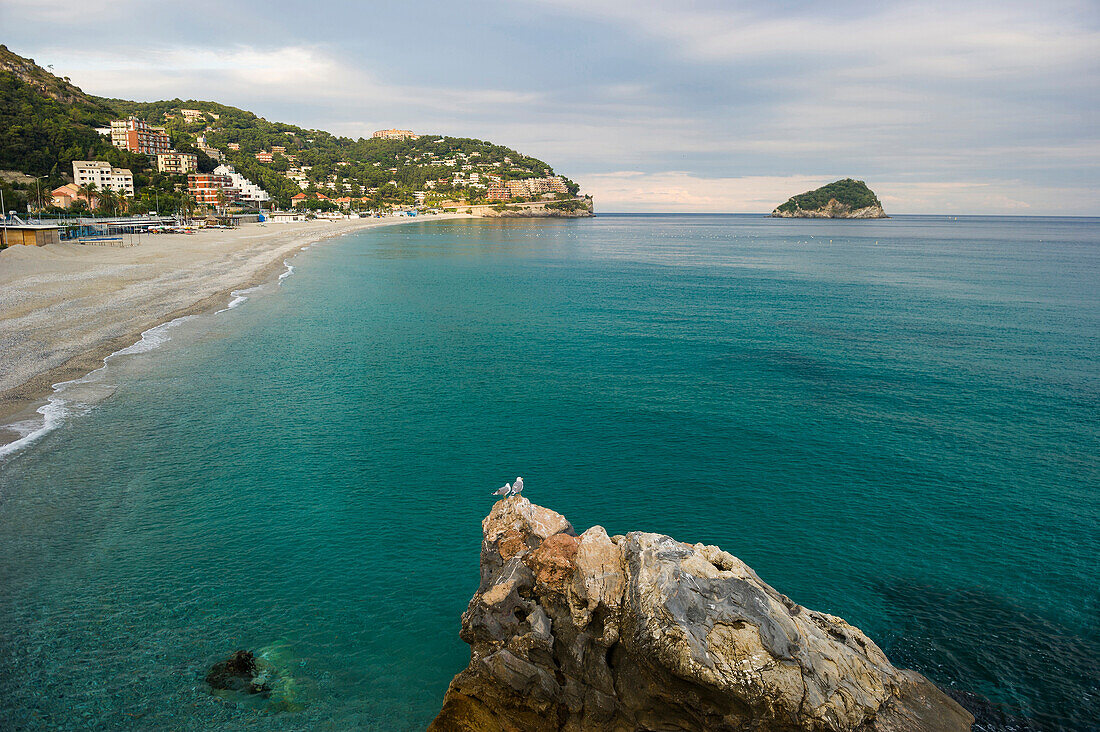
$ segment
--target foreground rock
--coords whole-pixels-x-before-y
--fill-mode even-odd
[[[688,545],[663,535],[637,532],[611,538],[597,525],[578,536],[565,517],[515,496],[498,502],[483,523],[480,586],[462,618],[461,636],[472,648],[470,665],[453,679],[431,731],[646,730],[724,730],[905,732],[969,730],[972,717],[919,673],[895,669],[874,642],[842,619],[803,608],[762,581],[745,563],[714,546]]]

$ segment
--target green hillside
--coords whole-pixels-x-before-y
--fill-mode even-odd
[[[812,211],[824,208],[832,199],[854,210],[872,206],[881,206],[877,197],[867,186],[863,181],[846,178],[826,185],[820,188],[793,197],[775,209],[779,212],[792,213],[800,209],[804,211]]]
[[[288,206],[290,198],[303,190],[337,196],[367,197],[379,204],[412,204],[415,191],[424,191],[436,199],[463,198],[473,201],[484,199],[485,189],[469,185],[473,176],[495,175],[505,180],[554,175],[551,165],[512,149],[481,140],[426,134],[415,140],[354,139],[267,120],[245,110],[213,102],[176,99],[151,103],[94,97],[0,45],[0,168],[48,178],[42,186],[66,183],[73,159],[100,159],[132,170],[140,192],[135,211],[158,203],[166,210],[176,202],[186,179],[158,174],[146,157],[112,148],[108,139],[94,131],[112,120],[132,115],[166,129],[176,149],[198,154],[200,171],[209,172],[218,163],[199,149],[200,136],[237,170],[267,190],[277,205]],[[258,162],[255,153],[282,146],[271,162]],[[202,119],[186,122],[180,109],[196,109],[205,113]],[[578,187],[570,181],[566,184],[573,193]]]
[[[60,183],[62,174],[70,170],[73,159],[105,159],[119,167],[129,167],[138,173],[149,168],[148,159],[112,147],[107,139],[95,132],[95,127],[108,125],[115,112],[109,105],[84,93],[65,79],[61,79],[38,67],[32,60],[22,58],[0,44],[0,170],[14,170],[33,176],[48,176],[50,181]]]

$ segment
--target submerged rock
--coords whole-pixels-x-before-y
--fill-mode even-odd
[[[207,674],[205,680],[213,690],[241,692],[251,694],[269,695],[271,690],[267,680],[267,674],[258,667],[253,653],[245,650],[238,650],[226,660],[215,663]]]
[[[872,640],[840,618],[803,608],[765,583],[744,562],[714,546],[688,545],[664,535],[639,532],[611,537],[598,525],[578,536],[565,517],[515,496],[498,502],[483,523],[480,587],[462,617],[461,638],[471,645],[471,664],[452,680],[439,715],[428,729],[443,732],[458,730],[724,730],[910,732],[969,730],[973,717],[922,676],[894,667]]]

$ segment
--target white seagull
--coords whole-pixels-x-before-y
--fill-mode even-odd
[[[519,495],[522,491],[524,487],[523,481],[522,477],[517,477],[512,485],[511,491],[513,496]]]
[[[504,496],[508,496],[512,489],[511,484],[506,483],[506,484],[492,493],[491,495]]]

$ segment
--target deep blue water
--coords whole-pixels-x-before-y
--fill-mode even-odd
[[[491,506],[490,490],[522,473],[529,498],[566,514],[580,530],[598,522],[612,533],[645,530],[721,545],[794,600],[860,625],[900,665],[915,667],[942,685],[978,693],[1044,729],[1095,730],[1100,710],[1100,219],[904,217],[866,222],[772,220],[753,216],[605,216],[590,220],[434,222],[367,231],[315,246],[294,260],[295,273],[230,311],[181,323],[159,350],[115,360],[104,376],[115,393],[0,465],[0,729],[422,729],[436,713],[448,681],[469,659],[457,633],[461,613],[477,584],[480,520]],[[206,667],[238,647],[267,650],[294,680],[299,711],[229,704],[203,691]]]

